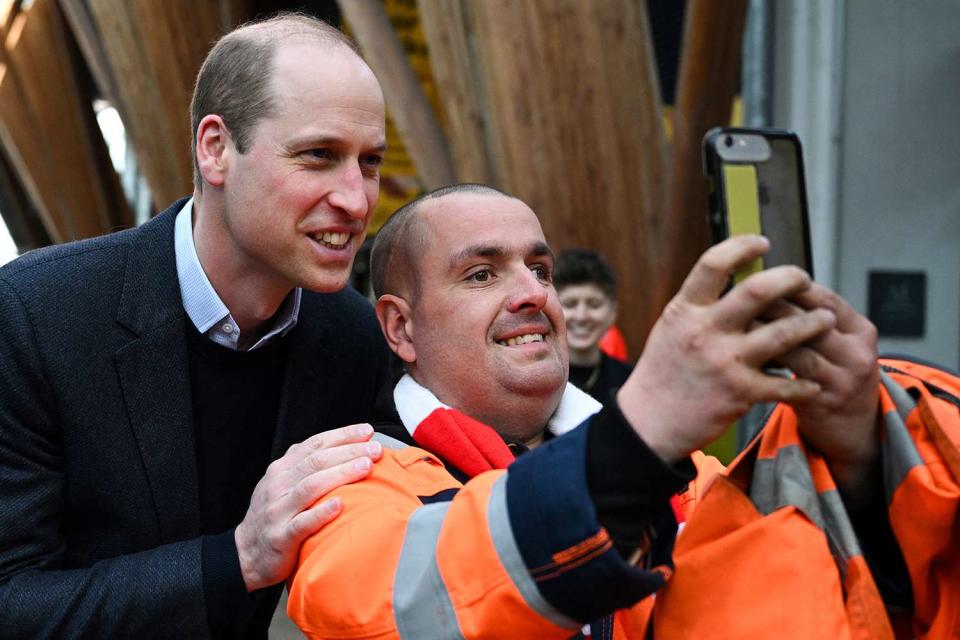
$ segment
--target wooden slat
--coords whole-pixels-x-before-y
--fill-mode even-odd
[[[5,153],[0,148],[0,213],[19,253],[21,253],[50,244],[51,241],[30,201]]]
[[[82,62],[55,0],[36,0],[15,21],[4,43],[8,74],[3,81],[1,115],[6,132],[4,136],[7,152],[52,239],[60,241],[93,236],[113,228],[117,219],[128,219],[116,175],[108,161],[104,142],[93,116],[90,88],[81,70]]]
[[[635,355],[638,351],[659,309],[652,309],[647,291],[658,272],[658,220],[662,211],[664,147],[658,93],[645,3],[632,0],[610,0],[586,3],[576,0],[491,0],[469,3],[484,89],[492,160],[503,187],[527,201],[540,216],[547,237],[555,249],[576,245],[600,249],[617,269],[620,280],[621,326]]]
[[[91,14],[102,39],[111,71],[116,80],[119,95],[127,113],[124,123],[134,141],[136,156],[158,207],[192,191],[192,160],[190,144],[189,104],[194,80],[207,50],[220,32],[220,9],[218,3],[181,0],[155,3],[151,0],[88,0]]]
[[[58,212],[49,208],[43,194],[55,192],[52,174],[46,164],[42,147],[34,133],[38,128],[27,106],[18,78],[7,62],[0,66],[0,138],[20,183],[23,187],[47,234],[53,242],[62,242],[64,238]],[[25,15],[22,24],[13,26],[22,28],[25,23]]]
[[[707,220],[707,185],[702,172],[701,148],[703,135],[712,127],[728,124],[740,70],[742,38],[748,4],[747,0],[730,0],[726,2],[711,0],[690,0],[687,10],[676,103],[673,112],[673,140],[668,192],[668,216],[664,218],[663,241],[670,248],[662,278],[658,280],[656,294],[659,304],[665,304],[678,290],[686,274],[710,243],[710,232]]]
[[[468,40],[469,34],[466,0],[418,0],[419,15],[428,41],[430,62],[443,110],[443,125],[450,147],[458,181],[491,184],[498,182],[493,173],[487,149],[484,109],[480,93],[481,80],[478,76]]]
[[[93,22],[86,3],[82,0],[59,0],[60,7],[82,52],[88,68],[96,83],[102,97],[110,102],[120,113],[122,118],[125,111],[120,103],[116,85],[107,60],[102,41]]]
[[[340,8],[363,51],[365,59],[376,74],[383,88],[388,108],[425,188],[429,190],[456,182],[453,161],[443,132],[416,75],[408,63],[401,44],[395,34],[381,2],[377,0],[337,0]]]

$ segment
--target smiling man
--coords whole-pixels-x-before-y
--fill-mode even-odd
[[[364,477],[380,451],[367,424],[318,433],[367,420],[388,359],[371,306],[358,294],[344,288],[378,196],[379,167],[384,150],[384,102],[378,82],[347,37],[329,25],[304,15],[283,15],[231,31],[212,48],[198,76],[191,109],[195,171],[194,197],[178,201],[139,229],[30,253],[0,270],[0,628],[4,637],[265,637],[282,583],[292,570],[302,540],[340,512],[341,502],[321,499],[332,486]]]
[[[535,214],[523,202],[484,185],[458,185],[427,194],[395,213],[378,235],[373,251],[373,273],[380,327],[405,370],[380,398],[379,439],[388,449],[367,480],[336,489],[347,510],[304,544],[297,572],[292,579],[288,612],[311,637],[443,638],[569,638],[588,622],[600,637],[610,637],[611,613],[620,609],[618,625],[637,623],[645,611],[628,609],[664,584],[677,525],[675,512],[690,514],[716,464],[695,452],[756,401],[815,402],[842,382],[869,377],[876,364],[848,365],[836,379],[787,379],[765,375],[761,366],[779,355],[793,359],[799,346],[819,336],[831,336],[831,351],[870,353],[871,335],[844,306],[844,337],[834,336],[836,318],[802,270],[786,267],[759,273],[720,298],[732,270],[765,252],[769,244],[759,237],[737,237],[704,254],[654,329],[636,369],[615,397],[603,406],[567,382],[566,326],[552,281],[553,258]],[[840,430],[828,418],[807,433],[837,460],[858,481],[876,459],[876,407],[859,397],[873,391],[862,384],[843,397],[851,411]],[[766,308],[787,295],[809,300],[811,310],[786,314],[761,326],[754,322]],[[838,447],[833,435],[842,429],[846,443]],[[692,454],[703,477],[695,481]],[[671,497],[685,487],[682,504]]]

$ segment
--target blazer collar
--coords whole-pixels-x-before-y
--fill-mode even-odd
[[[124,283],[116,321],[137,335],[143,335],[156,328],[164,326],[184,316],[176,269],[173,228],[177,213],[188,199],[183,197],[153,219],[133,231],[128,245]]]

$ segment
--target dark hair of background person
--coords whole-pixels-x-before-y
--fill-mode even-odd
[[[587,284],[593,284],[597,286],[613,301],[617,301],[616,288],[616,276],[611,266],[601,254],[594,250],[578,248],[572,248],[563,251],[558,255],[553,272],[553,284],[558,291],[567,286]]]

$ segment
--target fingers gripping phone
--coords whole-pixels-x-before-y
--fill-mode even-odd
[[[797,265],[813,276],[801,143],[794,132],[780,129],[714,128],[707,132],[703,142],[704,170],[710,184],[709,219],[715,244],[732,235],[752,233],[765,235],[770,241],[770,249],[766,255],[753,261],[734,275],[734,284],[762,269],[787,264]]]

